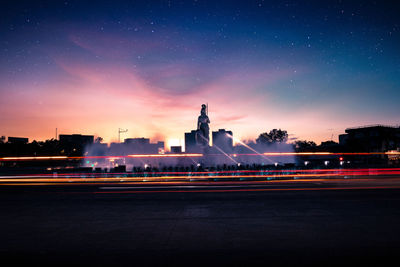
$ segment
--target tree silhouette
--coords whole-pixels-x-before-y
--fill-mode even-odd
[[[99,136],[95,138],[97,139],[94,140],[94,143],[101,143],[103,140],[103,138]]]
[[[288,139],[288,135],[287,131],[279,129],[273,129],[268,133],[266,132],[259,135],[259,136],[256,140],[256,142],[257,144],[266,145],[277,143],[286,143],[286,142]]]

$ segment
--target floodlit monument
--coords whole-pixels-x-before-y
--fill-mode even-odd
[[[204,148],[205,148],[209,146],[209,125],[210,121],[208,115],[207,116],[208,110],[208,109],[207,105],[203,104],[202,105],[200,115],[198,118],[197,126],[196,139],[196,144]]]

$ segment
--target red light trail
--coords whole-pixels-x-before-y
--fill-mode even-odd
[[[131,158],[171,158],[178,157],[176,158],[187,157],[201,157],[205,154],[197,153],[183,153],[181,154],[135,154],[127,155],[105,156],[70,156],[72,157],[64,156],[32,156],[10,157],[1,157],[0,161],[24,161],[47,160],[70,160],[93,159],[108,159]],[[325,156],[329,155],[338,156],[356,156],[360,155],[364,156],[373,155],[400,155],[400,152],[396,151],[392,151],[388,152],[359,152],[355,153],[341,152],[280,152],[268,152],[260,154],[228,154],[233,157],[244,156],[258,156],[262,155],[269,156]],[[222,156],[224,155],[218,154],[209,154],[209,156]]]
[[[202,181],[217,180],[216,183],[220,180],[238,179],[244,179],[265,180],[265,182],[270,182],[273,180],[285,180],[292,179],[297,182],[309,179],[313,180],[322,178],[325,179],[348,178],[361,176],[368,177],[391,176],[400,175],[400,168],[378,168],[374,169],[326,169],[304,170],[275,170],[257,171],[253,170],[249,171],[230,171],[208,172],[167,172],[153,173],[149,172],[135,173],[74,173],[52,174],[34,174],[26,175],[0,176],[0,184],[13,183],[78,183],[82,182],[89,183],[118,182],[116,183],[137,182],[159,182],[182,181]]]

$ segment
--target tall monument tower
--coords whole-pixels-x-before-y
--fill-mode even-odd
[[[208,107],[206,104],[202,104],[201,109],[200,116],[198,117],[197,128],[196,139],[197,145],[198,145],[204,148],[209,146],[209,125],[210,121],[207,112],[208,111]]]

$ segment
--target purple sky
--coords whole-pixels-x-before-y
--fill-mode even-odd
[[[213,2],[197,1],[186,4],[170,1],[107,4],[100,3],[93,7],[85,1],[42,2],[32,3],[28,1],[15,6],[11,1],[1,23],[0,88],[0,135],[29,137],[33,139],[42,140],[54,137],[56,126],[59,133],[95,134],[102,137],[108,142],[118,140],[118,128],[130,129],[123,137],[150,137],[153,141],[166,140],[168,144],[178,144],[184,133],[195,128],[201,104],[209,102],[211,130],[222,128],[232,130],[235,136],[243,140],[254,139],[261,133],[276,128],[286,129],[292,138],[320,141],[334,139],[348,127],[370,124],[399,124],[400,71],[398,6],[382,5],[367,1],[347,3],[332,1],[327,6],[312,1],[302,5],[292,2],[273,4],[262,1],[251,1],[245,5],[224,0],[217,6]]]

